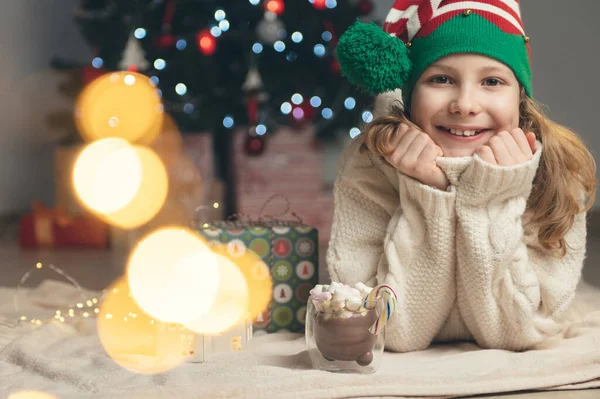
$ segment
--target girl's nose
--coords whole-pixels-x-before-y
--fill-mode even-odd
[[[477,99],[475,94],[472,89],[465,87],[463,88],[458,88],[454,94],[454,96],[451,100],[449,106],[449,111],[454,114],[465,115],[475,115],[481,112],[481,107]]]

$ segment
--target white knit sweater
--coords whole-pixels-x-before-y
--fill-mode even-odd
[[[396,312],[386,326],[386,349],[405,352],[424,349],[434,342],[473,340],[484,348],[524,350],[561,331],[561,317],[572,300],[580,278],[585,254],[586,230],[585,213],[577,215],[572,229],[567,235],[568,253],[563,259],[556,259],[545,253],[538,242],[536,228],[527,222],[529,213],[525,209],[542,151],[540,142],[532,160],[520,165],[508,167],[490,165],[477,156],[457,158],[438,158],[437,163],[447,175],[450,185],[446,192],[425,185],[403,174],[372,153],[359,154],[362,141],[359,137],[351,143],[340,161],[334,190],[335,210],[327,262],[332,280],[352,285],[360,281],[370,285],[388,284],[395,288],[399,298]]]

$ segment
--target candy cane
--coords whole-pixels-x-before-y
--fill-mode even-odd
[[[385,307],[374,324],[368,329],[372,334],[377,335],[384,327],[386,323],[392,315],[395,310],[397,301],[397,297],[393,289],[388,285],[383,284],[375,287],[363,300],[363,306],[367,309],[367,302],[377,300],[380,296],[384,299]]]

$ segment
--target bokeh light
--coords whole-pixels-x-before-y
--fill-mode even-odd
[[[7,399],[58,399],[57,397],[51,394],[45,392],[30,390],[23,390],[21,391],[14,392],[9,395]]]
[[[126,279],[119,279],[108,288],[99,309],[97,324],[99,338],[107,354],[120,366],[134,372],[142,374],[156,374],[165,372],[174,368],[183,362],[185,358],[181,352],[180,331],[165,329],[160,331],[160,338],[157,333],[159,323],[143,311],[133,299]],[[157,351],[158,344],[157,339],[161,339],[161,352]]]
[[[245,319],[249,316],[247,311],[249,303],[249,294],[247,285],[244,277],[237,265],[233,262],[231,258],[215,252],[215,256],[218,261],[219,287],[212,305],[205,314],[183,323],[187,328],[198,333],[209,334],[215,334],[227,330],[236,325],[244,323]]]
[[[154,217],[164,204],[168,190],[168,180],[165,168],[159,157],[149,148],[131,145],[123,139],[110,138],[97,141],[87,146],[76,159],[73,171],[73,183],[75,192],[84,206],[101,218],[113,225],[126,229],[137,227],[145,223]]]
[[[260,238],[252,242],[251,251],[244,245],[238,245],[234,242],[226,244],[219,244],[211,243],[211,247],[214,253],[220,256],[221,262],[226,259],[235,264],[238,270],[242,275],[249,294],[248,304],[246,309],[249,317],[254,320],[266,310],[270,303],[272,296],[272,280],[269,268],[257,253],[263,255],[265,251],[268,251],[269,245],[267,241]],[[268,234],[269,230],[262,227],[252,227],[254,234],[260,236]],[[209,235],[218,235],[218,230],[209,228],[203,231]],[[222,284],[229,283],[225,276],[222,275],[221,280]],[[220,269],[222,274],[224,269]]]
[[[157,90],[148,77],[139,73],[123,71],[108,73],[96,79],[86,86],[78,98],[75,107],[75,119],[79,132],[84,140],[89,142],[110,137],[122,138],[132,143],[141,144],[147,144],[153,141],[160,132],[163,116],[163,106]]]
[[[166,322],[182,323],[197,319],[206,314],[213,304],[222,278],[219,272],[220,266],[215,255],[197,233],[181,227],[166,227],[148,235],[137,244],[128,262],[127,270],[128,282],[135,300],[144,311],[156,319]]]

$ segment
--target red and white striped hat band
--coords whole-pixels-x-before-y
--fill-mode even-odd
[[[506,33],[511,34],[524,35],[525,31],[521,18],[518,0],[480,0],[474,1],[452,0],[396,0],[387,16],[383,27],[385,32],[397,37],[406,43],[420,37],[428,36],[441,25],[455,16],[469,10],[489,20]]]

